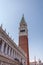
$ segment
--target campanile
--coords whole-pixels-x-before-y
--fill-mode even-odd
[[[28,41],[28,32],[27,25],[24,18],[24,15],[23,15],[20,23],[19,30],[19,45],[23,50],[26,54],[27,56],[27,65],[29,65],[29,54]]]

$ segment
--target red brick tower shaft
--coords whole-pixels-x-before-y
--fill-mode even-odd
[[[27,25],[24,19],[24,17],[23,15],[21,22],[20,21],[19,33],[19,46],[23,49],[27,56],[27,65],[29,65],[29,55],[28,42],[28,32]]]

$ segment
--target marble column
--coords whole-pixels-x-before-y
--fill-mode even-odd
[[[9,54],[10,56],[11,47],[9,45]]]
[[[4,50],[4,46],[5,42],[3,40],[1,48],[1,52],[5,51]]]
[[[1,65],[3,65],[3,62],[1,62]]]
[[[14,58],[16,58],[16,50],[15,53],[14,57],[15,56]]]
[[[13,58],[13,48],[12,51],[11,55]]]
[[[7,54],[8,44],[6,44],[6,47],[5,54]]]
[[[14,52],[14,57],[12,58],[15,58],[15,49]]]

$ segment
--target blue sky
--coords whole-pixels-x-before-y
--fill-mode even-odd
[[[19,32],[19,24],[21,20],[23,14],[24,14],[25,19],[28,25],[28,32],[29,46],[30,60],[33,61],[34,60],[34,56],[36,56],[37,61],[39,58],[43,61],[43,0],[0,0],[0,25],[3,24],[3,29],[7,28],[6,29],[7,34],[9,31],[9,36],[13,38],[15,39],[13,40],[17,43],[15,44],[18,44]]]

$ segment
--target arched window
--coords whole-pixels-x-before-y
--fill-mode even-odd
[[[14,49],[13,51],[13,57],[14,55]]]
[[[6,42],[4,45],[4,52],[5,54],[6,46]]]
[[[20,65],[23,65],[21,61]]]
[[[9,46],[8,44],[7,54],[9,54]]]

